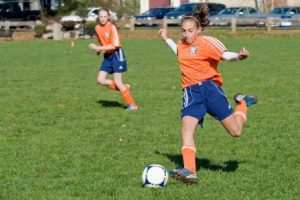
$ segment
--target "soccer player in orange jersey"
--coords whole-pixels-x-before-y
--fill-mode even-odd
[[[131,95],[130,88],[128,84],[124,84],[122,80],[122,73],[127,71],[127,66],[125,57],[124,52],[121,47],[119,36],[116,28],[110,20],[109,10],[103,8],[99,10],[98,18],[99,16],[99,24],[95,27],[95,31],[100,45],[92,44],[89,45],[89,48],[93,49],[97,54],[104,53],[104,59],[100,67],[97,79],[97,82],[101,85],[106,86],[113,90],[119,90],[123,98],[127,105],[127,110],[132,111],[138,108],[134,100]],[[113,74],[113,80],[107,79],[108,74]]]
[[[222,88],[222,77],[217,68],[219,62],[223,60],[232,61],[244,60],[248,57],[249,53],[245,48],[242,48],[239,53],[229,52],[223,44],[215,38],[200,34],[209,23],[208,16],[208,9],[206,4],[190,15],[184,16],[181,21],[182,38],[176,45],[172,40],[168,38],[166,29],[161,29],[159,33],[161,37],[171,48],[178,57],[179,67],[180,65],[183,94],[183,104],[181,112],[182,126],[181,130],[182,140],[182,146],[181,151],[183,159],[184,168],[172,169],[169,174],[174,178],[188,184],[197,183],[196,166],[196,148],[194,140],[194,134],[198,124],[203,125],[203,119],[206,113],[210,114],[219,121],[232,137],[237,137],[241,135],[243,126],[246,121],[247,108],[257,102],[257,97],[239,94],[234,95],[234,99],[236,103],[235,112],[231,107]]]

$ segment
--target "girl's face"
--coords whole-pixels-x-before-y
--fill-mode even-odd
[[[198,37],[200,32],[201,32],[201,28],[196,26],[198,25],[196,23],[194,20],[184,20],[181,25],[182,37],[182,41],[188,44],[190,44],[194,42],[197,37]]]
[[[100,24],[104,25],[108,22],[109,18],[109,16],[108,12],[101,10],[99,13],[98,17],[99,19]]]

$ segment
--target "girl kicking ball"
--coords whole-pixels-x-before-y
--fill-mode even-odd
[[[183,17],[181,21],[181,27],[182,37],[177,44],[167,37],[167,32],[164,28],[159,31],[161,38],[168,44],[178,57],[179,67],[180,65],[183,94],[183,104],[181,112],[182,128],[181,126],[182,144],[181,153],[182,153],[184,168],[174,169],[170,171],[170,176],[187,184],[197,183],[196,166],[196,148],[194,140],[194,134],[198,124],[203,125],[203,119],[206,113],[210,114],[219,121],[232,137],[237,137],[241,135],[243,126],[246,121],[247,112],[247,108],[257,102],[256,97],[242,94],[237,94],[233,96],[236,103],[235,112],[231,107],[222,88],[222,76],[217,68],[219,62],[223,60],[232,61],[244,60],[249,56],[249,52],[243,47],[239,53],[229,52],[221,42],[215,38],[209,36],[205,36],[201,34],[205,27],[209,24],[208,15],[208,9],[206,4],[191,14]]]
[[[127,110],[132,111],[138,108],[134,100],[131,95],[130,88],[129,84],[124,84],[122,80],[122,73],[127,71],[127,66],[125,56],[121,46],[119,36],[116,27],[111,23],[110,18],[109,10],[103,8],[99,10],[98,18],[99,16],[99,24],[95,27],[95,31],[100,45],[92,44],[89,45],[89,48],[93,50],[98,54],[104,54],[104,59],[100,67],[97,79],[97,82],[101,85],[106,86],[111,89],[120,91],[123,98],[127,105]],[[107,74],[113,74],[113,80],[107,79]]]

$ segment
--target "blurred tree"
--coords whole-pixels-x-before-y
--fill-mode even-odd
[[[79,0],[58,0],[58,14],[64,14],[77,9],[83,5],[81,1]]]
[[[256,9],[260,10],[258,9],[260,9],[259,6],[259,0],[255,0],[255,5]]]
[[[130,16],[135,14],[138,13],[139,9],[139,0],[85,0],[84,3],[85,6],[88,7],[94,6],[98,7],[104,7],[110,9],[118,14],[119,19],[120,18],[125,15],[130,15]]]
[[[69,12],[73,10],[76,10],[88,7],[104,7],[109,9],[117,13],[119,18],[120,18],[124,16],[130,16],[135,14],[139,12],[139,0],[58,0],[59,2],[58,13],[63,14]]]

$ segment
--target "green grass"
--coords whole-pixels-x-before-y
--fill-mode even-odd
[[[188,186],[170,180],[166,188],[158,190],[143,188],[141,184],[141,174],[145,166],[152,163],[159,163],[170,169],[182,164],[180,153],[180,122],[179,113],[181,106],[180,76],[175,55],[158,39],[127,39],[123,41],[129,69],[124,75],[124,80],[133,86],[132,93],[139,106],[139,111],[130,113],[124,111],[123,103],[119,94],[97,85],[96,80],[100,58],[86,48],[91,41],[76,41],[76,48],[70,48],[70,41],[42,41],[4,42],[0,43],[0,106],[0,199],[131,199],[265,199],[298,199],[300,195],[299,182],[300,178],[299,133],[299,95],[300,81],[299,38],[274,37],[276,38],[227,38],[221,39],[231,51],[238,51],[242,46],[246,46],[251,54],[248,60],[235,63],[223,62],[219,66],[224,78],[224,88],[229,98],[237,91],[258,95],[259,103],[249,110],[248,120],[242,138],[231,138],[217,121],[208,116],[205,119],[205,127],[196,131],[198,174],[200,181],[199,185]]]

